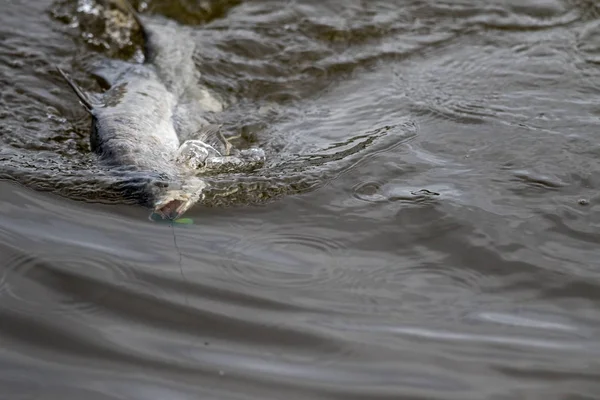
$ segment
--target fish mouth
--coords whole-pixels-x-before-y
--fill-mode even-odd
[[[174,220],[178,218],[185,212],[187,208],[186,206],[186,202],[181,200],[171,200],[162,205],[155,207],[154,212],[160,216],[164,219]]]
[[[157,194],[153,207],[154,214],[158,215],[163,219],[174,220],[179,218],[202,197],[203,199],[203,190],[208,186],[204,181],[197,179],[190,179],[178,188]]]

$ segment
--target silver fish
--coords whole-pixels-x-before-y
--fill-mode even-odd
[[[198,175],[254,170],[264,164],[265,152],[257,147],[238,151],[222,135],[218,126],[209,124],[202,116],[206,111],[207,102],[196,96],[190,96],[196,87],[197,78],[192,57],[194,50],[193,41],[186,33],[173,24],[156,26],[144,22],[127,2],[117,4],[133,16],[141,28],[145,41],[145,60],[143,64],[133,64],[117,61],[109,61],[95,72],[109,88],[100,96],[88,95],[57,66],[58,71],[69,85],[92,118],[90,141],[92,151],[98,154],[102,162],[117,166],[129,167],[162,175],[166,184],[161,185],[151,181],[143,189],[155,213],[163,218],[174,219],[178,218],[203,197],[203,193],[209,184]],[[182,142],[180,138],[188,138]]]

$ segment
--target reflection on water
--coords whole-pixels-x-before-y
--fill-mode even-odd
[[[600,9],[594,1],[368,1],[227,1],[191,2],[154,0],[137,4],[146,15],[173,19],[194,32],[196,65],[201,74],[199,85],[225,101],[225,111],[212,116],[229,134],[260,145],[268,154],[268,167],[257,173],[211,177],[210,200],[190,210],[191,225],[158,224],[147,220],[147,210],[121,195],[124,182],[142,182],[146,178],[131,171],[102,169],[88,150],[89,119],[55,72],[54,64],[65,65],[86,90],[101,92],[89,69],[107,58],[140,61],[140,40],[128,19],[105,19],[99,2],[91,0],[8,2],[0,17],[0,205],[0,399],[91,399],[400,399],[592,399],[600,394],[600,313],[600,224],[599,187]]]

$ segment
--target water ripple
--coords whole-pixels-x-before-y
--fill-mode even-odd
[[[303,228],[301,233],[290,232],[287,227],[269,226],[262,226],[259,231],[249,232],[230,248],[229,257],[232,262],[226,266],[233,279],[246,285],[265,287],[287,287],[292,288],[313,287],[317,285],[322,285],[334,278],[332,272],[338,265],[340,256],[344,251],[344,244],[326,236],[321,232],[310,235],[310,227],[299,224],[294,229]]]
[[[86,314],[97,313],[104,298],[110,295],[110,285],[118,285],[131,280],[131,273],[129,268],[115,265],[107,266],[104,260],[94,258],[86,252],[79,253],[71,251],[61,257],[54,254],[29,254],[18,252],[11,257],[2,269],[0,277],[0,293],[4,298],[2,307],[28,314],[48,313],[71,314]],[[33,291],[40,295],[33,298],[27,294]],[[101,282],[107,282],[108,287],[102,288]]]
[[[154,0],[132,2],[149,18],[174,20],[193,33],[199,82],[225,101],[226,109],[210,116],[238,146],[259,145],[268,154],[266,166],[255,173],[211,177],[207,201],[189,212],[194,224],[173,226],[150,222],[135,198],[123,196],[125,186],[139,187],[153,177],[120,169],[100,168],[88,147],[89,118],[53,72],[53,64],[71,65],[74,76],[87,91],[102,91],[88,70],[102,59],[141,60],[141,39],[134,24],[99,0],[32,1],[3,3],[0,26],[0,179],[19,182],[0,182],[0,386],[4,397],[146,399],[165,398],[280,399],[369,399],[596,398],[598,391],[599,285],[600,147],[596,136],[600,126],[599,7],[594,0],[477,0],[214,1]]]

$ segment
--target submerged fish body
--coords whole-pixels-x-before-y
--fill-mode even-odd
[[[174,156],[180,144],[172,119],[176,99],[158,79],[151,69],[142,74],[130,73],[124,78],[117,82],[104,94],[102,103],[89,110],[93,117],[91,140],[92,150],[98,153],[102,160],[119,165],[129,165],[147,169],[159,169],[164,172],[174,168]]]
[[[216,126],[210,125],[202,116],[201,103],[192,101],[193,119],[190,113],[190,100],[185,98],[195,83],[195,67],[192,59],[193,51],[192,41],[170,24],[163,30],[142,22],[139,16],[127,6],[144,33],[146,62],[141,64],[108,63],[109,67],[100,68],[97,73],[110,88],[98,98],[88,96],[58,67],[59,72],[72,88],[92,118],[92,127],[90,137],[91,148],[103,162],[111,165],[127,167],[161,176],[161,182],[150,180],[142,191],[156,213],[168,219],[178,218],[201,198],[207,185],[198,174],[204,172],[229,172],[236,169],[255,169],[264,163],[264,151],[256,149],[239,151],[232,148]],[[119,64],[119,68],[113,69],[109,66]],[[182,143],[181,137],[190,138]]]

